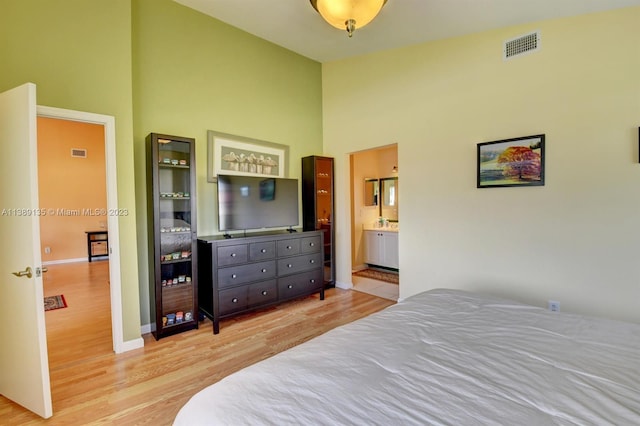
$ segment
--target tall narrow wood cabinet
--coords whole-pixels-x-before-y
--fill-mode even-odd
[[[322,230],[324,235],[323,261],[325,286],[331,287],[335,285],[335,257],[334,238],[335,234],[334,223],[334,159],[329,157],[315,156],[302,157],[302,199],[303,231]]]
[[[195,149],[195,139],[189,138],[151,133],[146,138],[148,153],[148,171],[147,175],[150,297],[150,310],[153,334],[156,339],[198,327],[196,244]]]

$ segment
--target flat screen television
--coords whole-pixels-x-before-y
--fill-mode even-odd
[[[296,179],[232,175],[218,175],[217,183],[218,197],[218,222],[220,231],[241,230],[284,227],[291,227],[299,225],[298,210],[298,180]]]

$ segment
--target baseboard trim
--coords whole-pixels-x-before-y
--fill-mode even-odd
[[[353,288],[353,284],[351,282],[347,283],[340,282],[336,281],[335,283],[335,287],[342,289],[348,290]]]
[[[43,260],[42,265],[67,264],[65,263],[68,263],[87,262],[89,260],[85,257],[81,258],[64,259],[58,260],[44,261]]]
[[[151,333],[153,330],[152,331],[152,326],[149,322],[149,324],[143,324],[141,327],[141,333],[142,335]]]
[[[121,353],[145,347],[144,346],[144,338],[140,337],[129,341],[123,342],[119,348],[116,348],[115,352],[117,353]]]
[[[363,264],[359,265],[352,267],[352,273],[355,272],[361,271],[362,270],[367,269],[368,266],[366,264]]]

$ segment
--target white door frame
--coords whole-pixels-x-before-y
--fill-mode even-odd
[[[104,129],[107,191],[107,211],[118,211],[116,159],[115,118],[111,116],[44,106],[37,106],[37,116],[58,119],[103,125]],[[122,300],[119,243],[119,219],[117,215],[107,215],[107,219],[109,234],[109,265],[110,287],[110,298],[112,327],[113,349],[115,353],[120,353],[133,348],[125,346],[123,334]]]

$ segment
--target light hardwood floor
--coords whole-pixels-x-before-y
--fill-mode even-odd
[[[45,279],[45,295],[64,294],[69,308],[46,312],[47,331],[54,417],[44,420],[0,396],[0,425],[62,424],[67,425],[106,424],[133,425],[145,424],[170,425],[180,407],[196,392],[238,370],[310,339],[340,325],[348,323],[394,304],[389,300],[358,292],[338,289],[327,290],[325,301],[320,301],[318,294],[220,322],[220,334],[213,336],[211,323],[208,319],[200,323],[200,328],[156,341],[151,335],[144,335],[145,344],[143,348],[116,355],[112,352],[107,261],[70,265],[51,265]]]

